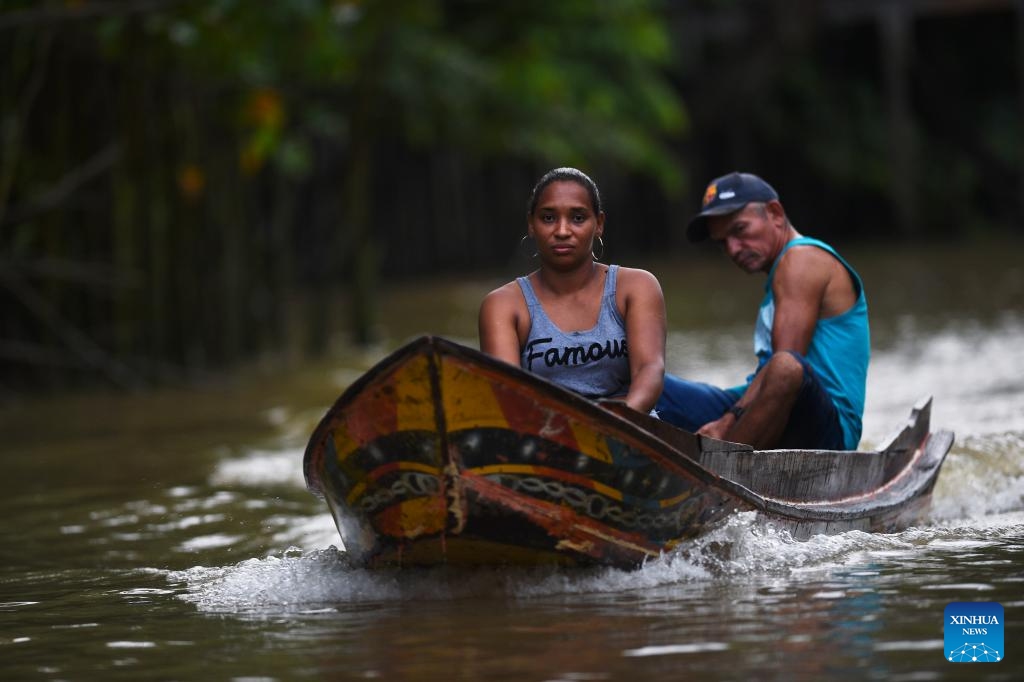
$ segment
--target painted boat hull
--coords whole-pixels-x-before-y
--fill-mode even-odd
[[[584,564],[634,566],[663,553],[737,511],[756,511],[800,537],[846,530],[893,531],[920,522],[927,513],[931,490],[953,435],[928,433],[929,401],[918,404],[907,425],[876,453],[754,451],[746,446],[699,437],[612,403],[591,402],[540,378],[467,347],[436,337],[421,337],[379,362],[344,392],[315,429],[305,452],[304,471],[308,489],[326,500],[350,558],[363,565]],[[779,476],[762,476],[766,462],[775,462]]]

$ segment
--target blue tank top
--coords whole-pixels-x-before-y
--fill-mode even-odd
[[[811,245],[827,251],[845,267],[852,277],[857,295],[856,303],[847,311],[837,316],[818,320],[805,357],[830,395],[838,412],[846,449],[855,450],[862,434],[862,416],[864,411],[867,371],[870,354],[870,338],[866,298],[860,277],[850,265],[828,244],[809,237],[800,237],[788,242],[769,271],[754,333],[754,348],[760,369],[772,355],[772,328],[775,310],[772,283],[775,270],[783,254],[792,246]]]
[[[625,324],[616,306],[616,285],[618,265],[609,265],[597,322],[592,329],[565,333],[549,319],[535,293],[528,277],[518,277],[517,281],[527,302],[530,316],[530,332],[521,352],[521,367],[591,399],[621,396],[628,392],[630,381],[630,371],[626,341]]]

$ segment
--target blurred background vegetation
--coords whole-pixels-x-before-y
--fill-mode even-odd
[[[1024,0],[575,0],[495,2],[476,0],[3,0],[0,17],[0,391],[13,394],[98,384],[129,388],[181,382],[255,360],[286,366],[325,353],[338,337],[359,345],[374,340],[382,290],[442,275],[514,274],[526,268],[515,252],[525,226],[525,199],[536,177],[553,166],[574,165],[592,174],[606,196],[610,259],[626,263],[652,256],[699,260],[702,252],[687,246],[680,230],[710,178],[735,169],[755,171],[774,183],[798,229],[838,244],[959,243],[1021,235],[1024,222]]]

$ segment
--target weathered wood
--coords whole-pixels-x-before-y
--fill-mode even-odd
[[[799,536],[853,529],[890,532],[923,520],[939,468],[953,441],[948,431],[928,437],[930,398],[919,403],[906,424],[878,452],[756,451],[744,445],[698,437],[615,403],[595,403],[478,351],[441,339],[425,336],[396,351],[350,386],[321,421],[306,448],[304,468],[308,488],[326,499],[349,555],[363,564],[596,563],[633,567],[708,529],[732,513],[749,510]]]
[[[926,438],[930,413],[930,398],[917,405],[906,425],[888,439],[885,445],[875,452],[786,450],[755,451],[751,450],[702,450],[699,461],[701,465],[762,495],[779,499],[801,502],[836,499],[869,493],[883,485],[908,465],[918,445]]]

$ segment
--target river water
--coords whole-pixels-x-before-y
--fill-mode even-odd
[[[259,374],[194,389],[133,396],[89,394],[10,404],[0,414],[4,475],[0,481],[0,676],[5,680],[296,680],[522,680],[751,679],[1012,680],[1024,679],[1024,308],[1014,296],[976,306],[940,300],[926,311],[899,309],[908,286],[880,272],[870,278],[878,292],[863,446],[875,445],[901,423],[919,396],[934,395],[932,428],[952,429],[957,439],[939,478],[928,523],[891,536],[853,532],[798,542],[741,514],[714,532],[634,571],[600,569],[364,570],[348,566],[327,508],[303,489],[302,450],[313,426],[340,391],[386,349],[346,355],[344,362],[302,368],[281,379]],[[670,311],[670,371],[729,384],[750,370],[750,327],[746,324],[676,325]],[[997,663],[950,663],[944,653],[944,609],[950,602],[995,601],[1004,607],[1005,658]],[[431,330],[473,344],[471,313],[486,284],[445,284],[447,316],[434,314]],[[1003,283],[1024,281],[1012,260],[1000,270]],[[946,285],[962,294],[976,274]]]

